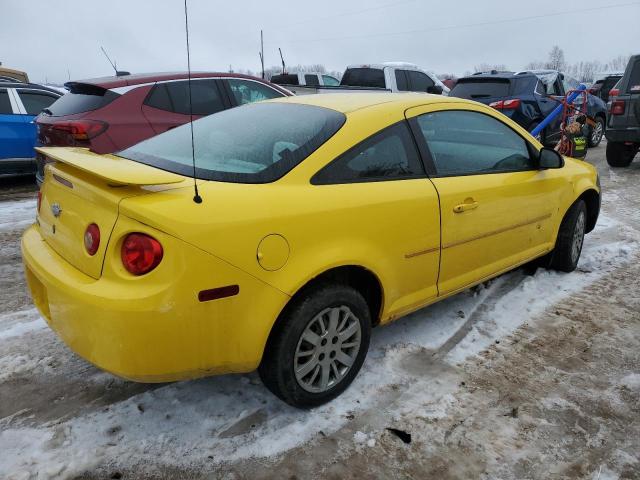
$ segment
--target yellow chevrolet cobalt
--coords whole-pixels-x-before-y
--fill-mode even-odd
[[[281,399],[297,407],[311,407],[329,401],[346,389],[359,371],[368,350],[371,329],[531,261],[569,273],[576,268],[585,234],[594,228],[600,209],[600,187],[594,167],[544,148],[524,130],[494,109],[466,100],[419,94],[363,94],[292,97],[243,106],[193,122],[193,152],[190,125],[179,127],[113,155],[98,155],[81,148],[39,148],[49,161],[39,199],[36,223],[23,234],[22,247],[26,275],[34,302],[53,330],[80,356],[110,373],[139,382],[160,382],[257,369],[265,385]],[[194,202],[194,180],[203,201]]]

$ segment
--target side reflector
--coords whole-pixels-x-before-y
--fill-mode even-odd
[[[198,294],[198,298],[200,302],[204,302],[222,298],[234,296],[239,293],[239,285],[230,285],[227,286],[211,289],[200,291]]]

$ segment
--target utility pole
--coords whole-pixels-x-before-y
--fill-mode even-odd
[[[264,53],[263,34],[263,30],[260,31],[261,43],[261,49],[259,54],[261,62],[261,75],[262,79],[265,79],[264,62]]]

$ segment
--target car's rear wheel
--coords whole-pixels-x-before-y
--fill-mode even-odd
[[[595,125],[592,127],[590,127],[588,139],[588,148],[595,148],[600,144],[605,132],[605,122],[603,118],[599,116],[595,118]]]
[[[628,167],[631,163],[638,150],[638,145],[627,145],[622,142],[615,142],[609,141],[607,144],[606,153],[607,163],[613,167]]]
[[[565,272],[571,272],[576,269],[581,253],[583,245],[587,222],[587,210],[584,200],[579,200],[573,204],[565,215],[559,230],[555,248],[551,254],[550,267],[553,269]]]
[[[309,408],[328,402],[343,392],[353,380],[363,364],[369,345],[371,326],[370,312],[367,303],[359,292],[346,285],[333,285],[325,284],[306,291],[289,305],[272,332],[259,371],[263,383],[277,396],[290,405],[301,408]]]

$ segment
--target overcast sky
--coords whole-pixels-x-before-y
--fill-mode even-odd
[[[343,70],[347,64],[392,61],[409,61],[436,72],[461,74],[482,63],[504,64],[511,69],[521,69],[531,60],[545,60],[548,52],[555,43],[564,49],[567,61],[598,60],[605,62],[619,54],[640,53],[640,1],[610,0],[588,0],[568,2],[541,0],[526,3],[514,0],[461,0],[457,1],[389,0],[258,1],[254,0],[227,1],[189,0],[192,70],[218,71],[230,68],[259,70],[259,30],[264,29],[266,66],[279,64],[278,47],[282,47],[287,64],[323,64],[330,70]],[[134,73],[186,69],[183,0],[112,0],[100,2],[82,2],[39,0],[0,0],[0,61],[6,66],[26,70],[33,81],[65,82],[68,78],[79,79],[112,74],[112,70],[100,50],[103,45],[120,68]],[[565,13],[576,7],[575,13]]]

